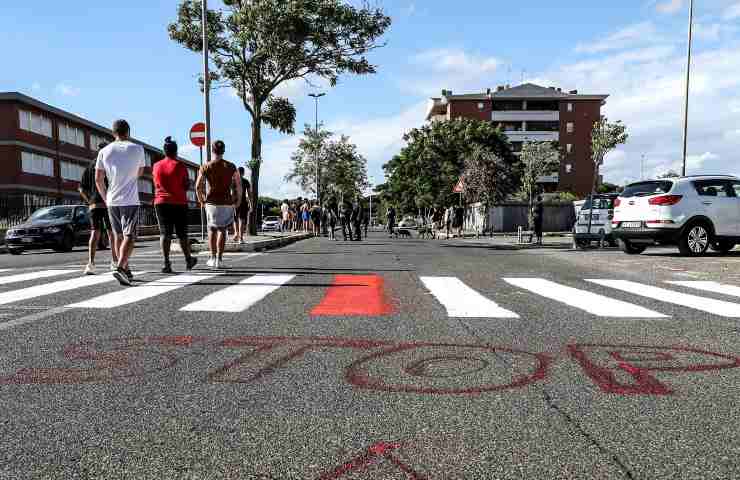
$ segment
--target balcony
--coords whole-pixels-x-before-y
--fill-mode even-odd
[[[559,141],[559,132],[531,131],[504,131],[504,133],[508,138],[510,142],[547,141]]]
[[[513,121],[519,122],[520,121],[559,121],[559,111],[526,110],[521,110],[517,111],[492,111],[492,121],[496,122]]]

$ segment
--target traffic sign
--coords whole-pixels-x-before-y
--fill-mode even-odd
[[[464,185],[463,178],[461,177],[453,189],[453,193],[462,193],[464,190]]]
[[[195,124],[194,124],[190,131],[190,139],[192,144],[196,146],[201,148],[205,145],[206,141],[206,127],[204,123],[200,122]]]

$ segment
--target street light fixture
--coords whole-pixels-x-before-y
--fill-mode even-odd
[[[321,207],[321,200],[319,191],[320,183],[320,176],[319,153],[318,143],[315,151],[316,173],[316,198],[317,202]],[[315,94],[313,93],[308,96],[314,98],[315,102],[315,133],[318,141],[319,137],[318,132],[318,99],[326,95],[326,93],[321,93]]]
[[[686,176],[687,150],[688,118],[689,100],[690,71],[691,67],[692,38],[693,24],[693,0],[690,0],[689,13],[688,41],[687,56],[686,81],[684,113],[683,145],[682,175]]]

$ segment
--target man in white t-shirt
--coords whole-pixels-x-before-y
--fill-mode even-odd
[[[99,192],[107,204],[112,229],[117,238],[118,251],[118,266],[113,274],[121,285],[128,286],[132,284],[133,277],[128,265],[130,256],[134,247],[138,223],[139,197],[138,180],[144,174],[145,162],[145,153],[143,147],[130,141],[130,125],[124,120],[116,120],[113,125],[114,141],[99,152],[96,164],[96,184]],[[106,176],[108,181],[107,188],[105,182]]]

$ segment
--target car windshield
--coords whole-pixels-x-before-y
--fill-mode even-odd
[[[51,207],[45,208],[38,210],[31,215],[30,220],[50,220],[67,219],[71,219],[73,214],[74,208],[72,207],[61,207]]]
[[[672,188],[674,182],[667,180],[660,180],[654,181],[641,182],[629,185],[624,190],[620,196],[625,198],[645,196],[668,193]]]
[[[264,220],[264,222],[274,222],[279,220],[278,217],[265,217]]]
[[[601,198],[596,197],[593,200],[594,209],[612,209],[613,205],[614,199],[610,197],[605,197]],[[591,205],[588,198],[583,205],[582,210],[587,210],[591,209]]]

